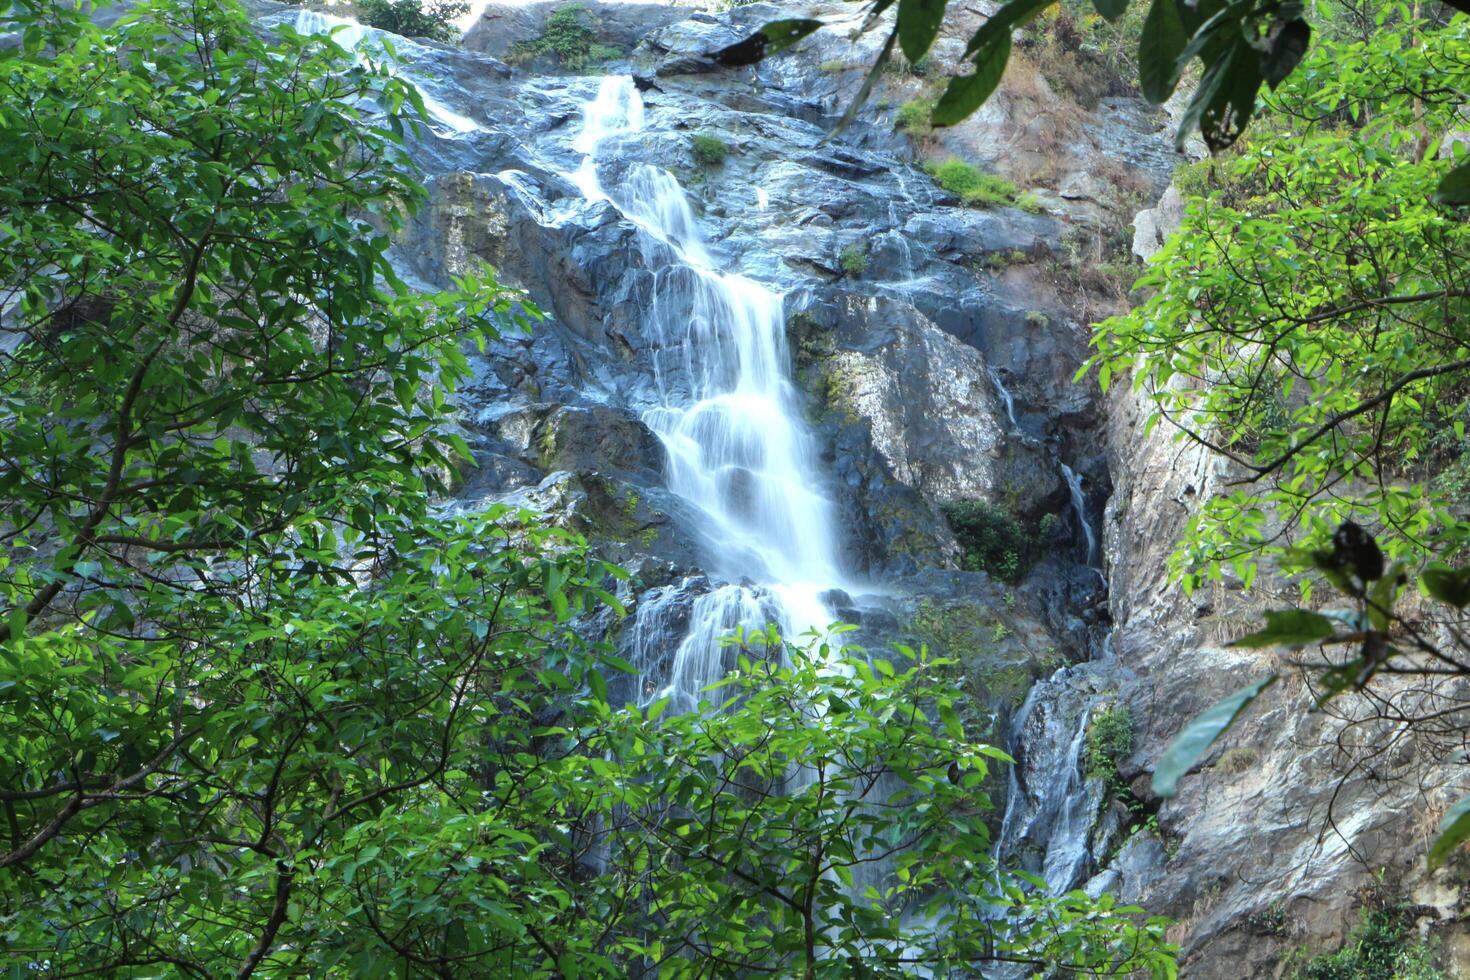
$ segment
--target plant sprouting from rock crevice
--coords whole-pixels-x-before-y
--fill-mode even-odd
[[[509,60],[516,63],[524,63],[540,57],[550,58],[560,67],[569,71],[581,71],[601,62],[618,57],[621,53],[617,49],[598,43],[596,28],[588,23],[594,17],[583,4],[569,3],[558,8],[548,16],[542,31],[534,40],[516,42],[511,49]]]

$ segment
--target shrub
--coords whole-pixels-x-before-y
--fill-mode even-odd
[[[1381,904],[1363,910],[1361,921],[1338,951],[1315,956],[1288,974],[1291,980],[1446,980],[1446,974],[1434,965],[1433,951],[1426,942],[1414,940],[1412,907],[1402,900],[1385,902],[1379,894],[1369,900]]]
[[[694,136],[692,142],[692,150],[697,161],[706,166],[718,166],[724,163],[729,153],[728,144],[719,136],[709,133],[699,133]]]
[[[596,43],[596,32],[582,17],[588,10],[580,4],[572,3],[558,8],[548,17],[542,33],[534,40],[517,42],[511,49],[510,60],[520,64],[542,56],[553,58],[560,66],[572,71],[580,71],[591,65],[614,58],[621,54],[617,49]]]
[[[866,271],[868,263],[868,257],[866,248],[860,244],[852,243],[843,248],[839,257],[840,267],[846,275],[856,278],[862,276]]]
[[[942,162],[925,164],[924,169],[946,190],[958,196],[965,204],[988,206],[1021,206],[1029,210],[1039,210],[1040,202],[1032,195],[1021,195],[1015,184],[1000,176],[988,173],[971,164],[956,158],[950,158]]]
[[[1029,536],[1016,518],[1000,508],[985,501],[975,500],[945,504],[942,510],[963,551],[962,566],[968,571],[984,571],[1004,581],[1015,583],[1023,570],[1023,562],[1031,553]]]
[[[1112,703],[1098,710],[1090,720],[1086,736],[1084,770],[1089,777],[1101,778],[1115,791],[1121,789],[1122,781],[1118,771],[1118,762],[1133,750],[1133,720],[1127,705]]]
[[[463,0],[357,0],[356,6],[362,22],[369,26],[409,37],[424,37],[442,41],[456,41],[460,32],[452,21],[469,10],[469,4]]]
[[[923,137],[932,133],[931,116],[937,100],[930,97],[909,100],[900,105],[896,114],[896,127],[903,133],[912,137]]]

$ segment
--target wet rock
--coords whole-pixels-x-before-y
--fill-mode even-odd
[[[1014,433],[982,354],[942,331],[912,307],[893,298],[819,295],[790,318],[799,363],[808,362],[802,378],[824,413],[845,424],[864,424],[872,445],[894,479],[933,501],[980,499],[996,501],[1030,518],[1060,508],[1066,494],[1055,465],[1037,444]]]
[[[521,4],[490,3],[485,6],[477,20],[465,33],[462,42],[466,48],[502,59],[512,55],[517,45],[535,41],[543,34],[548,17],[557,10],[569,5],[563,0],[544,0],[540,2]],[[625,52],[629,51],[648,33],[689,16],[690,8],[652,3],[625,3],[578,0],[584,23],[592,30],[597,43]]]

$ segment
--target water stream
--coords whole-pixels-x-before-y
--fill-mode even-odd
[[[708,574],[643,592],[628,633],[643,703],[668,696],[673,711],[695,710],[706,687],[724,676],[729,665],[720,639],[737,627],[758,628],[774,622],[788,639],[827,625],[834,615],[822,595],[851,585],[843,566],[836,508],[824,494],[816,441],[803,419],[786,340],[783,296],[767,285],[729,270],[709,249],[687,197],[672,172],[647,162],[630,162],[645,126],[644,104],[630,77],[607,76],[581,108],[581,121],[570,147],[577,162],[566,178],[581,192],[581,207],[610,207],[637,228],[643,263],[654,281],[640,324],[653,352],[649,390],[640,394],[640,416],[664,446],[666,487],[695,510]],[[1075,886],[1090,867],[1090,832],[1100,799],[1080,770],[1091,699],[1069,693],[1067,675],[1078,666],[1036,684],[1012,723],[1008,741],[1021,763],[1009,773],[1010,790],[996,851],[1018,857],[1058,892]],[[338,42],[369,58],[378,33],[347,19],[301,10],[292,25],[303,34],[337,30]],[[1088,565],[1098,568],[1098,544],[1078,474],[1062,464]],[[482,128],[418,87],[437,136],[453,139]],[[1014,434],[1023,438],[1015,404],[998,372],[990,373]],[[913,275],[907,241],[895,231],[901,257],[896,274]],[[756,187],[756,205],[764,212],[770,194]]]
[[[1098,562],[1098,546],[1096,536],[1088,515],[1086,498],[1082,489],[1080,476],[1064,463],[1060,467],[1069,490],[1072,505],[1085,541],[1086,551],[1086,564],[1095,568]]]
[[[667,170],[644,162],[627,165],[613,186],[602,183],[600,154],[612,141],[638,134],[645,120],[641,97],[629,76],[608,76],[583,108],[582,127],[572,146],[584,156],[572,178],[589,202],[607,201],[641,230],[645,263],[655,273],[655,287],[642,324],[654,347],[654,399],[641,415],[667,451],[667,488],[698,509],[715,588],[695,599],[685,631],[670,659],[661,598],[671,593],[653,593],[640,603],[633,632],[645,697],[671,697],[682,710],[696,706],[701,689],[725,674],[720,637],[738,625],[758,628],[775,621],[789,638],[827,625],[832,615],[819,594],[843,583],[833,504],[822,494],[816,444],[802,419],[787,346],[782,296],[752,279],[721,269],[707,249],[691,206],[676,178]]]

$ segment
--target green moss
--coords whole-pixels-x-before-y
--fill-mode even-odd
[[[697,161],[704,166],[718,166],[724,163],[730,151],[727,143],[717,135],[710,133],[697,133],[692,140],[692,151]]]
[[[861,423],[862,418],[857,412],[854,405],[852,395],[855,380],[841,365],[829,363],[820,367],[820,375],[818,391],[825,411],[838,414],[844,424],[853,425]]]
[[[543,428],[537,441],[538,463],[545,469],[551,469],[555,460],[557,439],[555,429],[548,418],[543,424]]]
[[[820,62],[819,70],[829,74],[842,72],[849,67],[847,62],[841,59],[831,59]]]
[[[955,658],[959,663],[960,686],[969,693],[976,705],[984,707],[993,704],[1020,705],[1035,678],[1030,659],[1023,654],[995,655],[996,647],[1012,635],[1010,628],[982,604],[972,602],[942,603],[926,598],[917,604],[910,624],[919,642],[944,655]]]
[[[923,167],[943,188],[959,197],[966,205],[989,206],[1013,206],[1024,207],[1028,210],[1040,210],[1040,202],[1032,195],[1022,195],[1015,184],[997,175],[988,173],[973,165],[957,158],[950,158],[941,162],[927,162]]]

